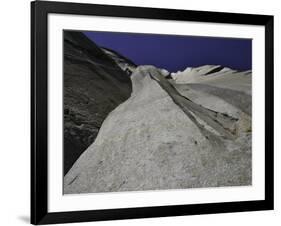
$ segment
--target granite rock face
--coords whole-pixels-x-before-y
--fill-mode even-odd
[[[89,145],[93,143],[97,135],[103,121],[110,112],[129,97],[131,93],[131,82],[128,73],[120,68],[118,64],[100,48],[87,38],[84,34],[80,32],[64,31],[64,174],[66,174],[78,157],[87,149]]]
[[[206,66],[198,68],[188,69],[182,72],[172,73],[168,77],[166,71],[150,66],[140,66],[134,70],[130,78],[132,83],[132,92],[130,97],[110,112],[104,121],[95,140],[79,158],[64,178],[64,194],[81,193],[171,189],[177,189],[207,187],[250,185],[252,180],[251,159],[251,72],[238,72],[218,66]]]

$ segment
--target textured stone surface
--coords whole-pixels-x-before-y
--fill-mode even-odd
[[[141,66],[131,76],[133,90],[130,98],[121,104],[110,113],[103,123],[95,141],[79,158],[64,178],[64,193],[82,193],[128,191],[160,189],[172,189],[225,186],[251,185],[251,115],[244,110],[244,105],[236,104],[213,90],[211,95],[210,89],[194,88],[182,82],[178,87],[175,79],[169,81],[161,75],[162,70],[149,66]],[[230,84],[222,78],[220,88],[229,89]],[[223,131],[232,134],[231,138],[225,137]],[[236,87],[240,81],[235,81],[233,90],[237,91]],[[165,89],[168,81],[173,88]],[[160,82],[165,79],[164,84]],[[205,74],[211,71],[206,70]]]

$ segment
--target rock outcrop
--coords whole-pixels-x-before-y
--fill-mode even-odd
[[[238,72],[218,66],[211,66],[189,69],[183,72],[173,73],[168,76],[166,71],[150,66],[139,66],[132,74],[130,78],[132,82],[132,92],[129,98],[109,113],[103,123],[95,140],[79,158],[64,178],[64,194],[79,193],[128,191],[164,189],[177,189],[207,187],[251,185],[251,72]]]
[[[66,174],[78,157],[87,149],[89,145],[93,143],[97,135],[103,121],[109,113],[121,103],[125,101],[130,96],[132,88],[130,78],[127,72],[121,69],[117,63],[99,47],[80,32],[64,31],[64,173]]]

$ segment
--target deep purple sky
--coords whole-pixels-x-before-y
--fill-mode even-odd
[[[115,50],[122,55],[128,58],[138,65],[152,65],[169,70],[171,73],[179,70],[183,70],[187,67],[194,67],[209,64],[226,66],[238,70],[247,70],[252,68],[252,41],[248,39],[220,38],[207,37],[189,36],[161,35],[155,34],[118,33],[111,32],[84,32],[84,34],[100,46]]]

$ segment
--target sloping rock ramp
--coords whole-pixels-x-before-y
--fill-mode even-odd
[[[241,126],[241,119],[230,116],[216,117],[221,114],[189,100],[188,104],[182,100],[179,93],[171,94],[169,89],[165,89],[165,84],[163,85],[160,78],[161,70],[150,66],[141,66],[136,69],[131,77],[133,90],[130,98],[121,104],[110,113],[103,123],[95,141],[79,158],[64,178],[64,194],[83,193],[128,191],[195,188],[204,187],[251,185],[251,131]],[[231,137],[225,136],[224,129],[233,135]],[[176,100],[172,95],[178,95]],[[209,123],[212,118],[213,122]],[[218,128],[216,123],[220,125]]]

